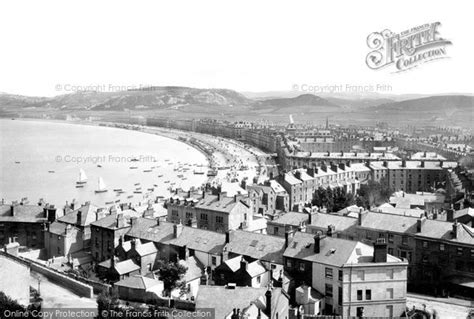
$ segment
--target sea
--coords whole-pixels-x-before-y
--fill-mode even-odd
[[[180,188],[187,190],[193,187],[200,187],[207,179],[208,162],[204,154],[183,142],[165,137],[132,130],[93,125],[43,121],[0,119],[0,198],[6,202],[19,201],[24,198],[31,204],[36,204],[40,199],[59,208],[74,200],[80,204],[89,201],[98,206],[104,206],[123,203],[143,204],[158,197],[169,197],[171,189]],[[88,181],[81,187],[77,187],[81,168],[85,173]],[[100,177],[104,181],[106,192],[97,193]]]

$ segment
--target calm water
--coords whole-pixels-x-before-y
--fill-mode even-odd
[[[88,201],[98,205],[116,201],[137,203],[146,201],[146,194],[167,196],[169,186],[186,188],[193,186],[199,186],[206,181],[206,175],[195,175],[194,170],[207,172],[207,160],[203,154],[181,142],[160,136],[120,129],[83,125],[34,121],[8,120],[0,120],[0,197],[7,201],[18,200],[26,196],[31,203],[35,203],[41,198],[50,203],[61,207],[68,201],[75,199],[80,203]],[[75,188],[81,167],[89,179],[83,188]],[[104,179],[108,192],[96,194],[99,176]],[[121,189],[125,192],[119,195],[114,189]],[[134,193],[140,186],[142,194]],[[140,160],[130,162],[131,157]]]

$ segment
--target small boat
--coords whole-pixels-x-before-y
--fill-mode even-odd
[[[164,176],[161,174],[157,176],[160,178]]]
[[[207,174],[207,176],[217,176],[217,171],[215,170],[209,170]]]
[[[120,192],[123,190],[120,188],[116,189],[112,189],[116,192]]]
[[[106,187],[106,185],[103,179],[101,178],[103,177],[99,177],[98,180],[98,187],[96,191],[95,189],[95,193],[103,193],[108,191]]]
[[[118,203],[122,201],[119,199],[114,201],[116,202],[114,203]]]
[[[15,164],[20,164],[20,162],[19,161],[15,161]]]
[[[164,181],[164,183],[170,183],[169,179],[168,181]]]
[[[149,188],[146,190],[150,191],[154,191],[154,188]]]
[[[142,191],[137,190],[132,193],[138,194],[142,194]]]
[[[107,205],[109,205],[115,203],[113,201],[109,201],[109,202],[104,203]]]
[[[77,185],[78,183],[78,185],[87,183],[88,178],[87,177],[84,170],[82,169],[80,169],[79,173],[79,177],[77,182],[76,183]]]
[[[131,167],[128,168],[130,169],[137,169],[139,168],[135,166],[131,166]]]
[[[47,172],[49,173],[55,173],[55,171],[54,170],[50,170],[50,171]]]
[[[156,184],[152,185],[155,187],[158,187],[158,185]]]
[[[82,188],[85,186],[82,184],[76,184],[76,186],[74,187],[78,188]]]
[[[135,183],[134,186],[140,185],[140,183]]]
[[[97,167],[101,168],[102,166],[103,165],[97,164]]]
[[[178,174],[177,177],[181,178],[185,175],[180,174]]]
[[[148,172],[146,173],[151,172],[153,171],[150,169],[146,169],[148,170],[143,170],[143,172]]]
[[[164,199],[165,197],[161,195],[159,195],[155,198],[160,199]]]
[[[128,198],[133,198],[133,195],[129,195],[129,196],[126,197]]]

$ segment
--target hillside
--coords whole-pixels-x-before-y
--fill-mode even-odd
[[[317,106],[334,107],[339,108],[339,106],[327,100],[315,95],[309,94],[304,94],[291,98],[278,98],[268,99],[256,102],[256,106],[261,107],[265,107],[286,108],[290,107],[311,106]]]
[[[461,95],[450,95],[446,96],[434,96],[422,98],[406,100],[405,101],[385,103],[370,108],[375,111],[390,113],[402,112],[425,113],[442,113],[451,114],[457,112],[471,112],[471,116],[474,109],[474,97]]]

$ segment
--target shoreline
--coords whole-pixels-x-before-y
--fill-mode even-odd
[[[246,158],[243,156],[233,155],[228,149],[230,145],[240,152],[248,157],[245,163],[241,161],[243,166],[249,168],[243,172],[251,175],[252,168],[251,164],[253,159],[256,163],[255,172],[252,179],[256,177],[258,182],[263,178],[268,178],[265,174],[266,170],[265,162],[261,163],[261,158],[269,155],[265,152],[252,145],[231,139],[194,132],[161,127],[115,122],[76,120],[72,121],[53,119],[21,118],[16,118],[13,120],[24,121],[57,123],[61,124],[82,125],[113,128],[117,129],[128,130],[159,136],[183,143],[199,152],[205,156],[209,168],[218,172],[228,171],[227,164],[232,159]],[[206,183],[219,183],[220,179],[216,176],[206,176]],[[212,153],[206,152],[196,144],[202,144],[213,152]],[[194,143],[189,140],[192,138],[196,139],[199,143]],[[220,142],[225,143],[226,147],[219,145]],[[0,118],[4,120],[12,120],[8,118]],[[214,138],[218,143],[212,143]],[[247,179],[245,176],[241,179]]]

